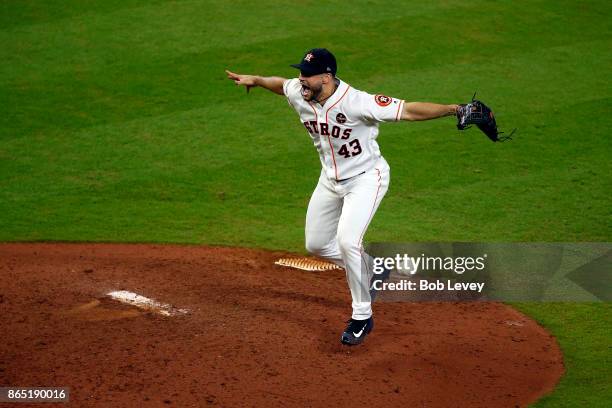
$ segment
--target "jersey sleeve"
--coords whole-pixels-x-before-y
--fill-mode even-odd
[[[296,98],[301,98],[301,86],[297,78],[291,78],[293,79],[288,79],[284,81],[283,86],[283,92],[287,98],[288,102],[292,107]]]
[[[359,98],[360,115],[364,120],[372,122],[393,122],[401,120],[401,116],[404,102],[403,100],[379,94],[374,95],[361,91],[360,90],[358,100]]]

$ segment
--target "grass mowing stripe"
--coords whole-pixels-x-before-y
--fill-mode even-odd
[[[20,91],[7,92],[9,105],[6,113],[0,121],[8,132],[14,128],[33,132],[41,128],[49,128],[52,123],[61,128],[87,127],[103,121],[121,121],[145,114],[155,116],[179,109],[189,109],[202,104],[214,104],[225,110],[224,102],[234,102],[236,93],[223,78],[223,63],[218,63],[213,77],[202,72],[178,73],[173,79],[167,75],[171,67],[147,68],[132,76],[120,72],[112,73],[104,81],[94,85],[94,78],[84,79],[89,86],[79,81],[70,82],[67,77],[60,80],[54,92],[49,92],[50,82],[32,83]],[[579,81],[580,72],[576,63],[566,63],[563,74],[554,85],[544,81],[547,73],[537,69],[537,65],[547,66],[561,58],[565,61],[584,61],[590,58],[585,50],[597,51],[592,60],[592,66],[610,65],[610,61],[605,52],[608,41],[586,43],[516,55],[510,59],[501,59],[496,62],[441,66],[433,70],[410,71],[396,75],[388,75],[384,81],[372,80],[380,75],[364,76],[356,79],[372,91],[397,88],[397,95],[422,95],[437,100],[445,94],[445,99],[464,99],[466,88],[475,89],[480,86],[482,95],[482,80],[491,77],[484,91],[494,92],[500,100],[505,94],[521,90],[525,99],[530,96],[528,92],[539,92],[533,98],[530,106],[536,111],[546,99],[563,103],[562,97],[568,98],[575,95],[575,100],[594,97],[589,87],[606,92],[605,78],[597,75],[590,75]],[[441,76],[448,76],[449,69],[452,76],[460,76],[463,69],[475,73],[466,79],[460,88],[448,89],[448,80],[438,81]],[[56,106],[62,106],[61,114],[48,114]],[[507,77],[501,84],[496,84],[495,78]],[[511,112],[513,105],[503,106],[505,112]],[[530,71],[530,75],[516,76],[518,72]],[[501,72],[498,66],[500,60],[505,65]],[[349,67],[347,77],[353,77]],[[130,105],[132,109],[126,110],[124,105]],[[29,99],[33,103],[24,105]]]
[[[347,64],[352,63],[351,57],[378,70],[381,65],[372,62],[384,62],[387,56],[391,58],[387,70],[394,70],[402,66],[399,61],[418,67],[433,60],[446,61],[455,54],[454,62],[473,61],[475,57],[481,62],[498,56],[500,51],[507,53],[518,52],[547,45],[601,39],[601,26],[586,25],[579,38],[569,35],[544,36],[533,37],[531,32],[513,26],[496,34],[494,30],[498,24],[494,19],[483,20],[477,29],[472,28],[470,21],[462,21],[455,24],[458,31],[454,42],[448,42],[443,34],[449,25],[457,19],[457,8],[420,16],[415,21],[414,16],[368,19],[359,24],[348,26],[339,25],[331,30],[336,42],[343,44],[363,30],[371,31],[372,35],[366,40],[372,45],[387,41],[390,48],[397,51],[389,56],[383,48],[375,61],[370,61],[368,48],[361,50],[350,49],[346,53],[340,45],[337,51],[339,55],[348,55]],[[150,63],[155,56],[164,55],[166,60],[180,59],[181,54],[193,59],[196,54],[234,49],[234,54],[250,53],[250,48],[257,44],[271,42],[281,42],[285,57],[291,49],[287,44],[296,44],[307,32],[279,30],[280,38],[264,36],[247,36],[245,41],[233,43],[222,35],[219,45],[209,40],[217,31],[214,25],[206,35],[206,41],[198,41],[183,49],[176,42],[195,41],[190,37],[177,39],[169,38],[163,47],[140,37],[120,36],[127,44],[115,44],[117,37],[114,29],[108,28],[98,33],[89,28],[93,32],[86,34],[80,32],[68,33],[62,38],[61,29],[55,35],[57,44],[48,44],[49,31],[56,32],[54,28],[43,31],[40,39],[24,38],[24,34],[10,33],[0,37],[0,44],[4,44],[6,64],[0,67],[1,82],[41,79],[41,68],[45,69],[45,79],[52,71],[60,74],[70,71],[81,75],[89,71],[107,71],[111,68],[124,66],[126,61],[136,64]],[[410,47],[410,36],[389,36],[388,32],[400,32],[406,26],[410,27],[410,33],[426,33],[431,37],[429,47]],[[88,39],[93,39],[98,35],[105,45],[92,53]],[[310,43],[325,43],[330,30],[323,34],[311,36]],[[163,32],[153,28],[150,34],[158,40],[164,37]],[[23,49],[24,44],[38,44],[39,51]],[[533,21],[529,24],[546,24],[550,21]],[[465,10],[465,17],[469,17],[469,10]],[[386,30],[375,30],[382,25]],[[37,60],[38,64],[34,66],[30,63]],[[118,24],[114,18],[109,21]]]
[[[115,12],[118,10],[132,9],[140,7],[144,4],[150,5],[169,1],[167,0],[106,0],[102,1],[98,0],[83,0],[58,3],[56,0],[3,0],[0,4],[0,31],[13,30],[18,27],[37,25],[44,23],[55,22],[64,22],[85,15],[97,14]]]
[[[105,67],[121,65],[122,61],[135,59],[146,60],[155,55],[164,55],[167,59],[186,54],[195,54],[214,48],[242,47],[265,40],[278,40],[293,36],[304,38],[314,31],[328,31],[329,25],[325,19],[311,19],[308,25],[304,24],[304,8],[292,6],[283,8],[278,2],[268,2],[268,6],[281,10],[281,15],[270,15],[263,17],[254,10],[261,10],[266,4],[246,2],[242,9],[219,2],[208,4],[200,2],[181,2],[178,6],[171,3],[142,7],[138,13],[131,9],[110,14],[99,14],[8,31],[0,31],[0,56],[6,61],[0,68],[0,80],[4,82],[47,77],[50,71],[61,75],[71,65],[77,73],[92,67]],[[375,14],[371,14],[354,4],[335,17],[335,25],[357,24],[377,24],[384,27],[386,19],[393,19],[400,15],[417,16],[423,13],[436,13],[439,9],[455,7],[462,3],[455,1],[442,6],[430,3],[393,10],[382,8]],[[330,12],[329,6],[321,4],[309,12]],[[40,75],[40,69],[45,69],[45,75]]]

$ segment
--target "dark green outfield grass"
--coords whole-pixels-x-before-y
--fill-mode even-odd
[[[319,172],[319,160],[296,116],[283,98],[256,89],[248,96],[226,79],[223,70],[285,76],[296,75],[288,65],[297,62],[305,50],[318,45],[332,49],[338,58],[340,77],[359,89],[408,99],[448,103],[465,102],[476,89],[480,98],[494,107],[502,129],[520,128],[514,142],[494,145],[474,129],[459,135],[451,118],[431,122],[382,125],[379,143],[392,168],[391,188],[368,232],[368,241],[612,241],[612,146],[611,137],[612,6],[607,1],[475,1],[404,2],[358,1],[334,4],[319,2],[225,2],[141,0],[74,1],[4,0],[0,7],[0,240],[140,241],[216,244],[302,250],[305,208]],[[520,305],[554,332],[564,349],[568,370],[556,393],[540,402],[540,406],[605,406],[612,397],[610,386],[610,304]]]

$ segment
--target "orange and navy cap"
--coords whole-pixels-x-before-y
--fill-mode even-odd
[[[308,51],[304,56],[299,64],[293,64],[290,66],[300,70],[303,76],[311,76],[325,73],[329,73],[335,76],[337,68],[335,56],[330,51],[324,48],[316,48]]]

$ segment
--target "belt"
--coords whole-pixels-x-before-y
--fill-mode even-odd
[[[364,174],[367,171],[364,171],[354,176],[347,178],[339,180],[335,180],[338,182],[343,182],[351,179],[360,175]]]

